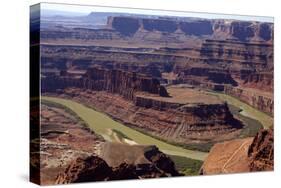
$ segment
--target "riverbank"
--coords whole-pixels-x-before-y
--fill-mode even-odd
[[[242,115],[258,121],[262,124],[263,128],[267,129],[273,125],[273,117],[269,116],[269,115],[258,110],[245,103],[234,97],[227,95],[223,93],[216,92],[210,91],[206,91],[207,94],[211,95],[216,96],[222,100],[226,101],[229,104],[241,109],[241,110],[239,113]]]
[[[145,145],[155,145],[162,151],[167,154],[180,156],[203,161],[209,153],[203,152],[190,150],[169,144],[139,132],[133,129],[123,125],[120,123],[115,121],[106,115],[100,112],[94,110],[71,100],[64,99],[52,97],[43,97],[43,99],[49,101],[61,104],[72,110],[74,112],[84,121],[88,124],[89,128],[102,136],[106,139],[108,131],[108,129],[116,130],[121,132],[128,137],[138,144]]]

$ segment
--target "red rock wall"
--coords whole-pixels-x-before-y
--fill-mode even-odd
[[[76,100],[80,103],[89,105],[96,109],[105,113],[116,120],[121,122],[126,125],[167,140],[180,143],[189,143],[194,141],[198,143],[205,143],[206,140],[215,141],[234,138],[239,131],[243,126],[243,124],[234,118],[230,112],[226,104],[202,105],[198,104],[188,105],[184,105],[150,99],[148,97],[136,95],[135,100],[131,101],[125,99],[119,95],[114,95],[111,93],[104,91],[81,91],[81,89],[76,89],[73,88],[64,90],[63,97],[69,97],[73,100]]]
[[[263,96],[251,91],[243,90],[245,89],[229,86],[225,86],[224,89],[224,93],[238,98],[242,101],[250,105],[259,110],[273,115],[274,109],[274,99],[270,97]]]
[[[256,88],[260,90],[266,91],[268,92],[272,92],[273,94],[274,87],[274,83],[273,72],[262,72],[258,73],[253,73],[242,75],[241,74],[243,82],[243,83],[240,84],[244,87],[255,88]]]
[[[199,37],[204,36],[211,36],[219,38],[227,38],[242,41],[258,40],[269,41],[273,39],[273,24],[269,23],[252,22],[244,21],[221,20],[217,19],[218,20],[183,20],[185,19],[180,20],[163,18],[149,18],[118,16],[112,16],[108,18],[107,23],[108,27],[113,29],[119,33],[124,36],[131,37],[138,32],[143,30],[151,32],[159,32],[174,33],[177,31],[181,31],[185,35],[191,35]]]
[[[41,88],[42,92],[53,92],[59,89],[64,89],[68,87],[75,87],[99,91],[107,91],[113,93],[119,94],[124,97],[128,99],[133,100],[135,92],[140,91],[158,95],[164,97],[168,97],[168,94],[165,88],[161,86],[159,80],[139,74],[120,70],[111,70],[96,68],[89,68],[86,73],[79,77],[65,75],[55,76],[48,76],[42,79],[41,84]]]

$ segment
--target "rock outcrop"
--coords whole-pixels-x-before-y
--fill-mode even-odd
[[[108,180],[111,175],[112,171],[112,169],[108,166],[106,162],[100,158],[96,156],[90,156],[84,159],[82,158],[78,158],[69,165],[63,173],[59,174],[56,180],[55,184],[64,184],[75,183],[84,182],[99,181],[103,181]]]
[[[95,156],[89,156],[85,158],[78,158],[69,164],[69,165],[63,173],[59,174],[56,180],[56,184],[64,184],[82,182],[101,181],[134,179],[153,178],[163,177],[180,176],[180,174],[176,171],[175,166],[172,160],[164,154],[158,150],[158,148],[154,146],[131,146],[113,143],[106,143],[106,151],[102,150],[102,158]],[[126,158],[128,154],[131,158]],[[113,166],[107,164],[111,162]]]
[[[249,165],[250,171],[266,171],[273,170],[274,162],[274,136],[273,129],[268,129],[270,130],[261,130],[255,137],[252,143],[249,148],[248,153],[248,155],[250,159],[250,163]]]
[[[117,169],[121,166],[127,166],[134,165],[130,167],[138,169],[133,173],[137,177],[151,177],[155,176],[160,177],[173,176],[177,176],[180,174],[176,171],[174,162],[166,155],[160,151],[156,146],[136,145],[131,145],[128,149],[128,145],[121,144],[115,143],[104,143],[102,147],[100,156],[112,167]]]
[[[205,175],[227,173],[239,173],[243,172],[264,171],[272,171],[274,166],[274,147],[273,130],[271,129],[266,130],[262,129],[257,134],[254,138],[238,139],[221,143],[214,145],[210,152],[201,169],[201,174]]]

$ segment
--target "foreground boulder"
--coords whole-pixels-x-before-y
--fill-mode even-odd
[[[138,146],[140,145],[133,146],[121,144],[113,143],[105,143],[101,152],[101,156],[94,156],[94,155],[83,158],[80,157],[75,160],[69,164],[65,171],[57,176],[56,180],[56,184],[64,184],[82,182],[100,181],[117,180],[137,179],[165,177],[178,176],[180,175],[175,168],[173,161],[163,153],[159,151],[156,146]]]
[[[166,155],[164,153],[160,152],[156,146],[152,146],[151,148],[144,153],[144,155],[151,163],[155,164],[156,167],[162,171],[166,173],[168,173],[172,176],[178,176],[179,174],[175,169],[175,165],[173,161]]]
[[[77,182],[81,182],[98,181],[106,180],[111,176],[112,170],[107,164],[105,161],[100,158],[96,156],[90,156],[84,159],[82,158],[78,158],[71,163],[66,169],[64,173],[62,173],[57,177],[56,184],[65,184]]]

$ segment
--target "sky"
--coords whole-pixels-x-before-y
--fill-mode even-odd
[[[204,18],[213,19],[231,19],[240,20],[253,21],[268,22],[272,22],[274,21],[273,17],[252,16],[246,15],[242,15],[220,14],[209,13],[195,12],[186,12],[176,11],[156,10],[152,10],[132,8],[120,8],[100,6],[96,6],[76,5],[65,4],[47,3],[42,3],[41,6],[42,11],[43,9],[43,13],[44,15],[44,10],[51,10],[52,12],[56,12],[55,15],[63,15],[61,16],[71,15],[68,13],[72,13],[74,15],[78,16],[87,15],[92,12],[106,12],[127,13],[151,15],[169,16],[190,17]]]

